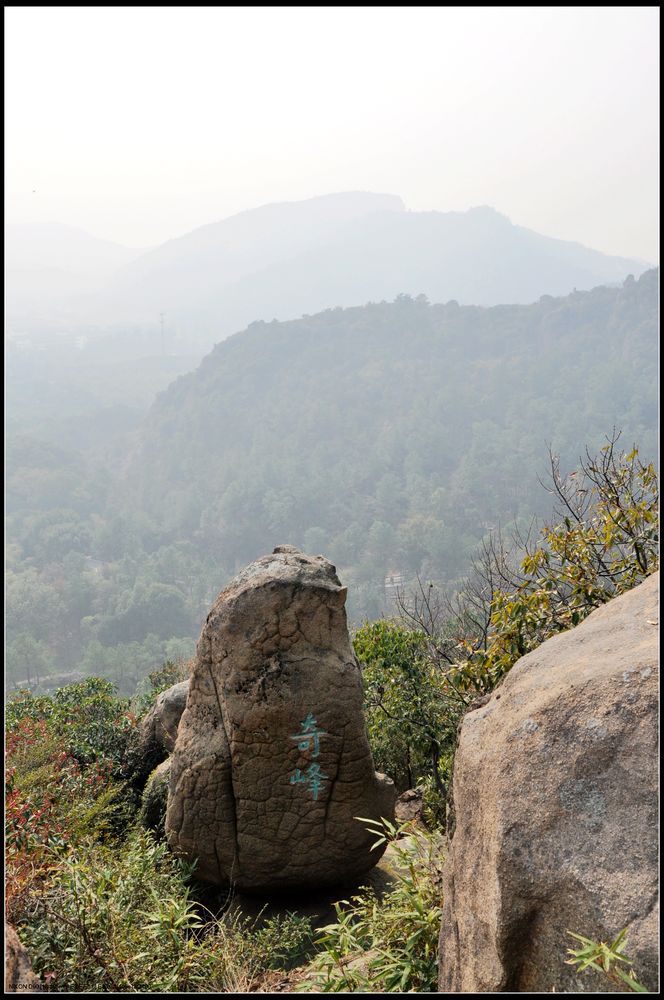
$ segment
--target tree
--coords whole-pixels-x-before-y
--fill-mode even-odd
[[[45,642],[36,639],[31,635],[24,633],[20,633],[7,645],[7,679],[17,687],[26,683],[28,687],[38,686],[42,678],[53,672],[56,666],[55,659],[51,651]]]
[[[474,568],[474,576],[466,583],[451,614],[455,622],[458,682],[469,690],[490,691],[516,660],[558,632],[574,627],[601,604],[637,585],[658,568],[658,482],[653,463],[642,464],[636,446],[627,453],[616,450],[620,434],[614,431],[596,457],[587,452],[576,470],[565,476],[560,472],[560,458],[551,451],[549,483],[543,484],[554,498],[553,523],[545,524],[537,535],[533,530],[524,538],[517,534],[510,553],[499,534],[484,544]],[[522,552],[515,569],[515,552]]]
[[[401,790],[412,787],[423,779],[430,779],[440,807],[445,800],[457,727],[463,704],[445,674],[431,658],[427,636],[422,632],[409,629],[397,622],[382,620],[364,625],[354,636],[354,648],[362,665],[365,696],[365,709],[370,742],[377,766],[390,775]]]

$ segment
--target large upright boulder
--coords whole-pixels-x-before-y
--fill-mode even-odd
[[[627,927],[627,953],[634,961],[634,971],[651,990],[657,990],[658,836],[658,574],[594,612],[578,627],[556,636],[518,661],[485,705],[464,717],[452,780],[457,823],[445,871],[445,894],[439,953],[440,992],[530,991],[534,992],[615,991],[610,981],[597,973],[580,975],[565,962],[568,947],[580,947],[567,930],[607,942]]]
[[[362,676],[348,636],[345,609],[346,589],[341,586],[334,567],[321,556],[308,557],[291,546],[279,546],[272,555],[257,560],[236,577],[218,597],[205,623],[197,648],[186,708],[181,718],[172,759],[166,826],[167,839],[175,851],[198,860],[197,874],[202,879],[247,890],[273,890],[332,885],[359,877],[376,864],[383,850],[370,850],[374,838],[356,818],[393,818],[395,791],[391,780],[375,773],[362,711]]]

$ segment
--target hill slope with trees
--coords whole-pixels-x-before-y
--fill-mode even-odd
[[[288,323],[258,323],[218,345],[196,371],[181,377],[160,394],[142,425],[137,411],[125,430],[74,418],[76,399],[73,392],[71,433],[46,434],[48,398],[39,394],[30,420],[29,392],[10,421],[7,460],[7,649],[9,685],[75,680],[77,674],[103,674],[131,695],[138,681],[163,659],[189,654],[213,599],[238,569],[285,541],[332,559],[348,587],[351,623],[379,617],[395,608],[391,576],[407,585],[419,577],[453,587],[466,573],[471,556],[492,527],[549,515],[551,499],[537,481],[547,470],[547,444],[560,453],[563,472],[573,468],[586,444],[595,451],[614,426],[623,429],[622,446],[637,442],[645,462],[656,454],[658,272],[650,271],[636,281],[523,306],[463,307],[404,297],[359,308],[331,310]]]
[[[537,476],[543,469],[547,442],[571,464],[585,444],[600,445],[604,433],[616,424],[648,454],[654,452],[658,409],[655,368],[658,274],[654,270],[617,288],[604,287],[558,299],[547,296],[534,305],[485,308],[430,304],[422,297],[328,311],[287,323],[256,324],[218,345],[194,373],[179,378],[157,399],[141,433],[126,478],[141,510],[177,536],[190,538],[230,572],[284,540],[327,555],[357,584],[379,587],[390,570],[451,581],[463,573],[470,552],[490,526],[543,512]],[[369,602],[361,610],[372,614],[380,609]]]

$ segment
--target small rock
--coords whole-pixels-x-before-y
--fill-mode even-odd
[[[167,758],[174,748],[179,723],[186,704],[190,680],[185,679],[159,694],[154,703],[142,721],[133,747],[129,754],[128,775],[133,785],[140,788],[157,766]]]
[[[401,824],[407,822],[411,822],[418,825],[425,826],[422,819],[423,805],[423,789],[408,789],[398,797],[395,806],[395,816],[397,823]]]

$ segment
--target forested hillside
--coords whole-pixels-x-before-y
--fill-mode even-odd
[[[230,571],[283,539],[326,553],[357,581],[377,585],[391,568],[451,581],[464,571],[469,554],[488,527],[543,509],[537,478],[546,462],[546,442],[573,463],[584,441],[597,442],[615,424],[640,442],[644,454],[655,450],[656,388],[653,361],[656,344],[657,273],[653,271],[619,289],[601,288],[560,299],[545,297],[532,306],[460,307],[454,302],[431,306],[423,297],[328,311],[290,323],[257,324],[216,347],[195,373],[179,378],[156,402],[137,443],[128,474],[143,512],[182,535],[194,537]]]
[[[64,448],[13,426],[8,453],[8,546],[7,633],[10,683],[79,671],[110,676],[127,692],[163,657],[189,652],[212,599],[238,568],[286,541],[331,558],[348,584],[350,621],[379,617],[391,604],[385,578],[397,573],[407,583],[419,575],[452,585],[465,575],[472,552],[491,527],[548,513],[549,498],[537,481],[547,469],[547,445],[561,453],[563,468],[571,468],[585,445],[596,449],[614,426],[622,428],[624,445],[637,441],[644,461],[656,453],[658,271],[651,271],[619,288],[601,287],[524,306],[468,307],[429,304],[423,296],[329,311],[288,323],[258,323],[218,345],[194,373],[181,377],[159,396],[142,427],[112,440],[83,423]]]

